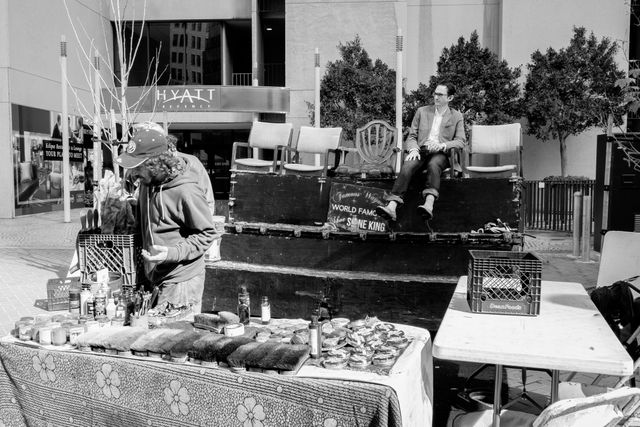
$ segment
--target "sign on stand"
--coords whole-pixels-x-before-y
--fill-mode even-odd
[[[386,221],[376,214],[375,210],[377,206],[388,203],[384,200],[385,191],[382,189],[350,184],[333,182],[331,188],[327,221],[335,225],[339,230],[357,232],[361,231],[378,232],[388,232],[388,227]]]
[[[43,160],[48,161],[62,161],[63,157],[62,153],[63,149],[62,141],[57,139],[43,139]],[[83,162],[83,143],[73,138],[69,138],[69,154],[70,162]]]

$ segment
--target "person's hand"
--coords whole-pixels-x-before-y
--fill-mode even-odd
[[[405,158],[405,161],[419,160],[420,156],[420,154],[418,150],[411,150],[407,155]]]
[[[141,252],[143,257],[147,262],[156,263],[160,263],[166,260],[168,253],[168,248],[164,246],[156,245],[152,245],[149,252],[143,248]]]
[[[430,141],[425,144],[425,146],[426,148],[429,153],[435,153],[441,151],[441,143],[433,141]]]

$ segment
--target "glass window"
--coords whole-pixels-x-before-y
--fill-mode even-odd
[[[154,66],[150,67],[149,64],[154,64],[157,55],[158,65],[159,85],[168,85],[189,77],[189,84],[220,85],[222,81],[221,23],[217,21],[198,21],[196,26],[201,32],[196,35],[188,34],[192,39],[187,38],[187,28],[190,33],[192,27],[183,22],[146,22],[143,27],[140,23],[128,24],[125,29],[124,46],[128,49],[131,45],[136,46],[139,36],[143,36],[137,55],[130,72],[128,86],[140,86],[150,79],[149,73],[153,72]],[[239,24],[234,20],[235,31],[231,32],[230,47],[234,72],[250,72],[251,47],[250,42],[250,20]],[[178,67],[172,68],[171,64],[187,64],[198,68],[199,75],[178,75]],[[116,60],[119,54],[115,53],[113,65],[116,76],[120,74],[119,64]],[[118,48],[114,32],[114,47]],[[120,81],[116,78],[115,84],[120,87]],[[245,66],[243,57],[249,65]],[[190,47],[193,42],[195,47]]]

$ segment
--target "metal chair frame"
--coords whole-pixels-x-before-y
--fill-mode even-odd
[[[278,165],[278,154],[281,147],[290,145],[294,126],[290,123],[270,123],[257,121],[253,123],[249,137],[248,142],[234,142],[232,148],[231,164],[230,169],[232,173],[240,170],[251,173],[276,173]],[[258,158],[260,149],[266,149],[273,150],[273,160],[263,160]],[[238,148],[242,148],[252,151],[252,156],[247,158],[237,158]],[[243,166],[243,169],[238,169],[238,165]]]
[[[342,139],[342,128],[319,128],[306,126],[302,126],[299,132],[295,148],[288,146],[280,146],[279,151],[278,160],[280,161],[279,172],[282,175],[286,175],[287,171],[300,174],[306,174],[319,175],[324,179],[327,175],[329,170],[338,166],[340,159],[340,151],[339,147]],[[302,160],[300,154],[305,153],[314,154],[314,164],[312,165],[301,163]],[[329,157],[332,152],[334,155],[334,164],[331,168],[329,164]],[[324,163],[320,158],[324,156]]]

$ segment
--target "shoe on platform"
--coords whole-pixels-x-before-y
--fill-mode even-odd
[[[433,217],[433,209],[428,206],[425,204],[421,205],[420,204],[417,208],[418,213],[426,220],[431,220]]]
[[[378,215],[387,220],[394,221],[396,221],[397,217],[396,212],[394,208],[390,208],[387,204],[387,206],[377,206],[375,210]]]

